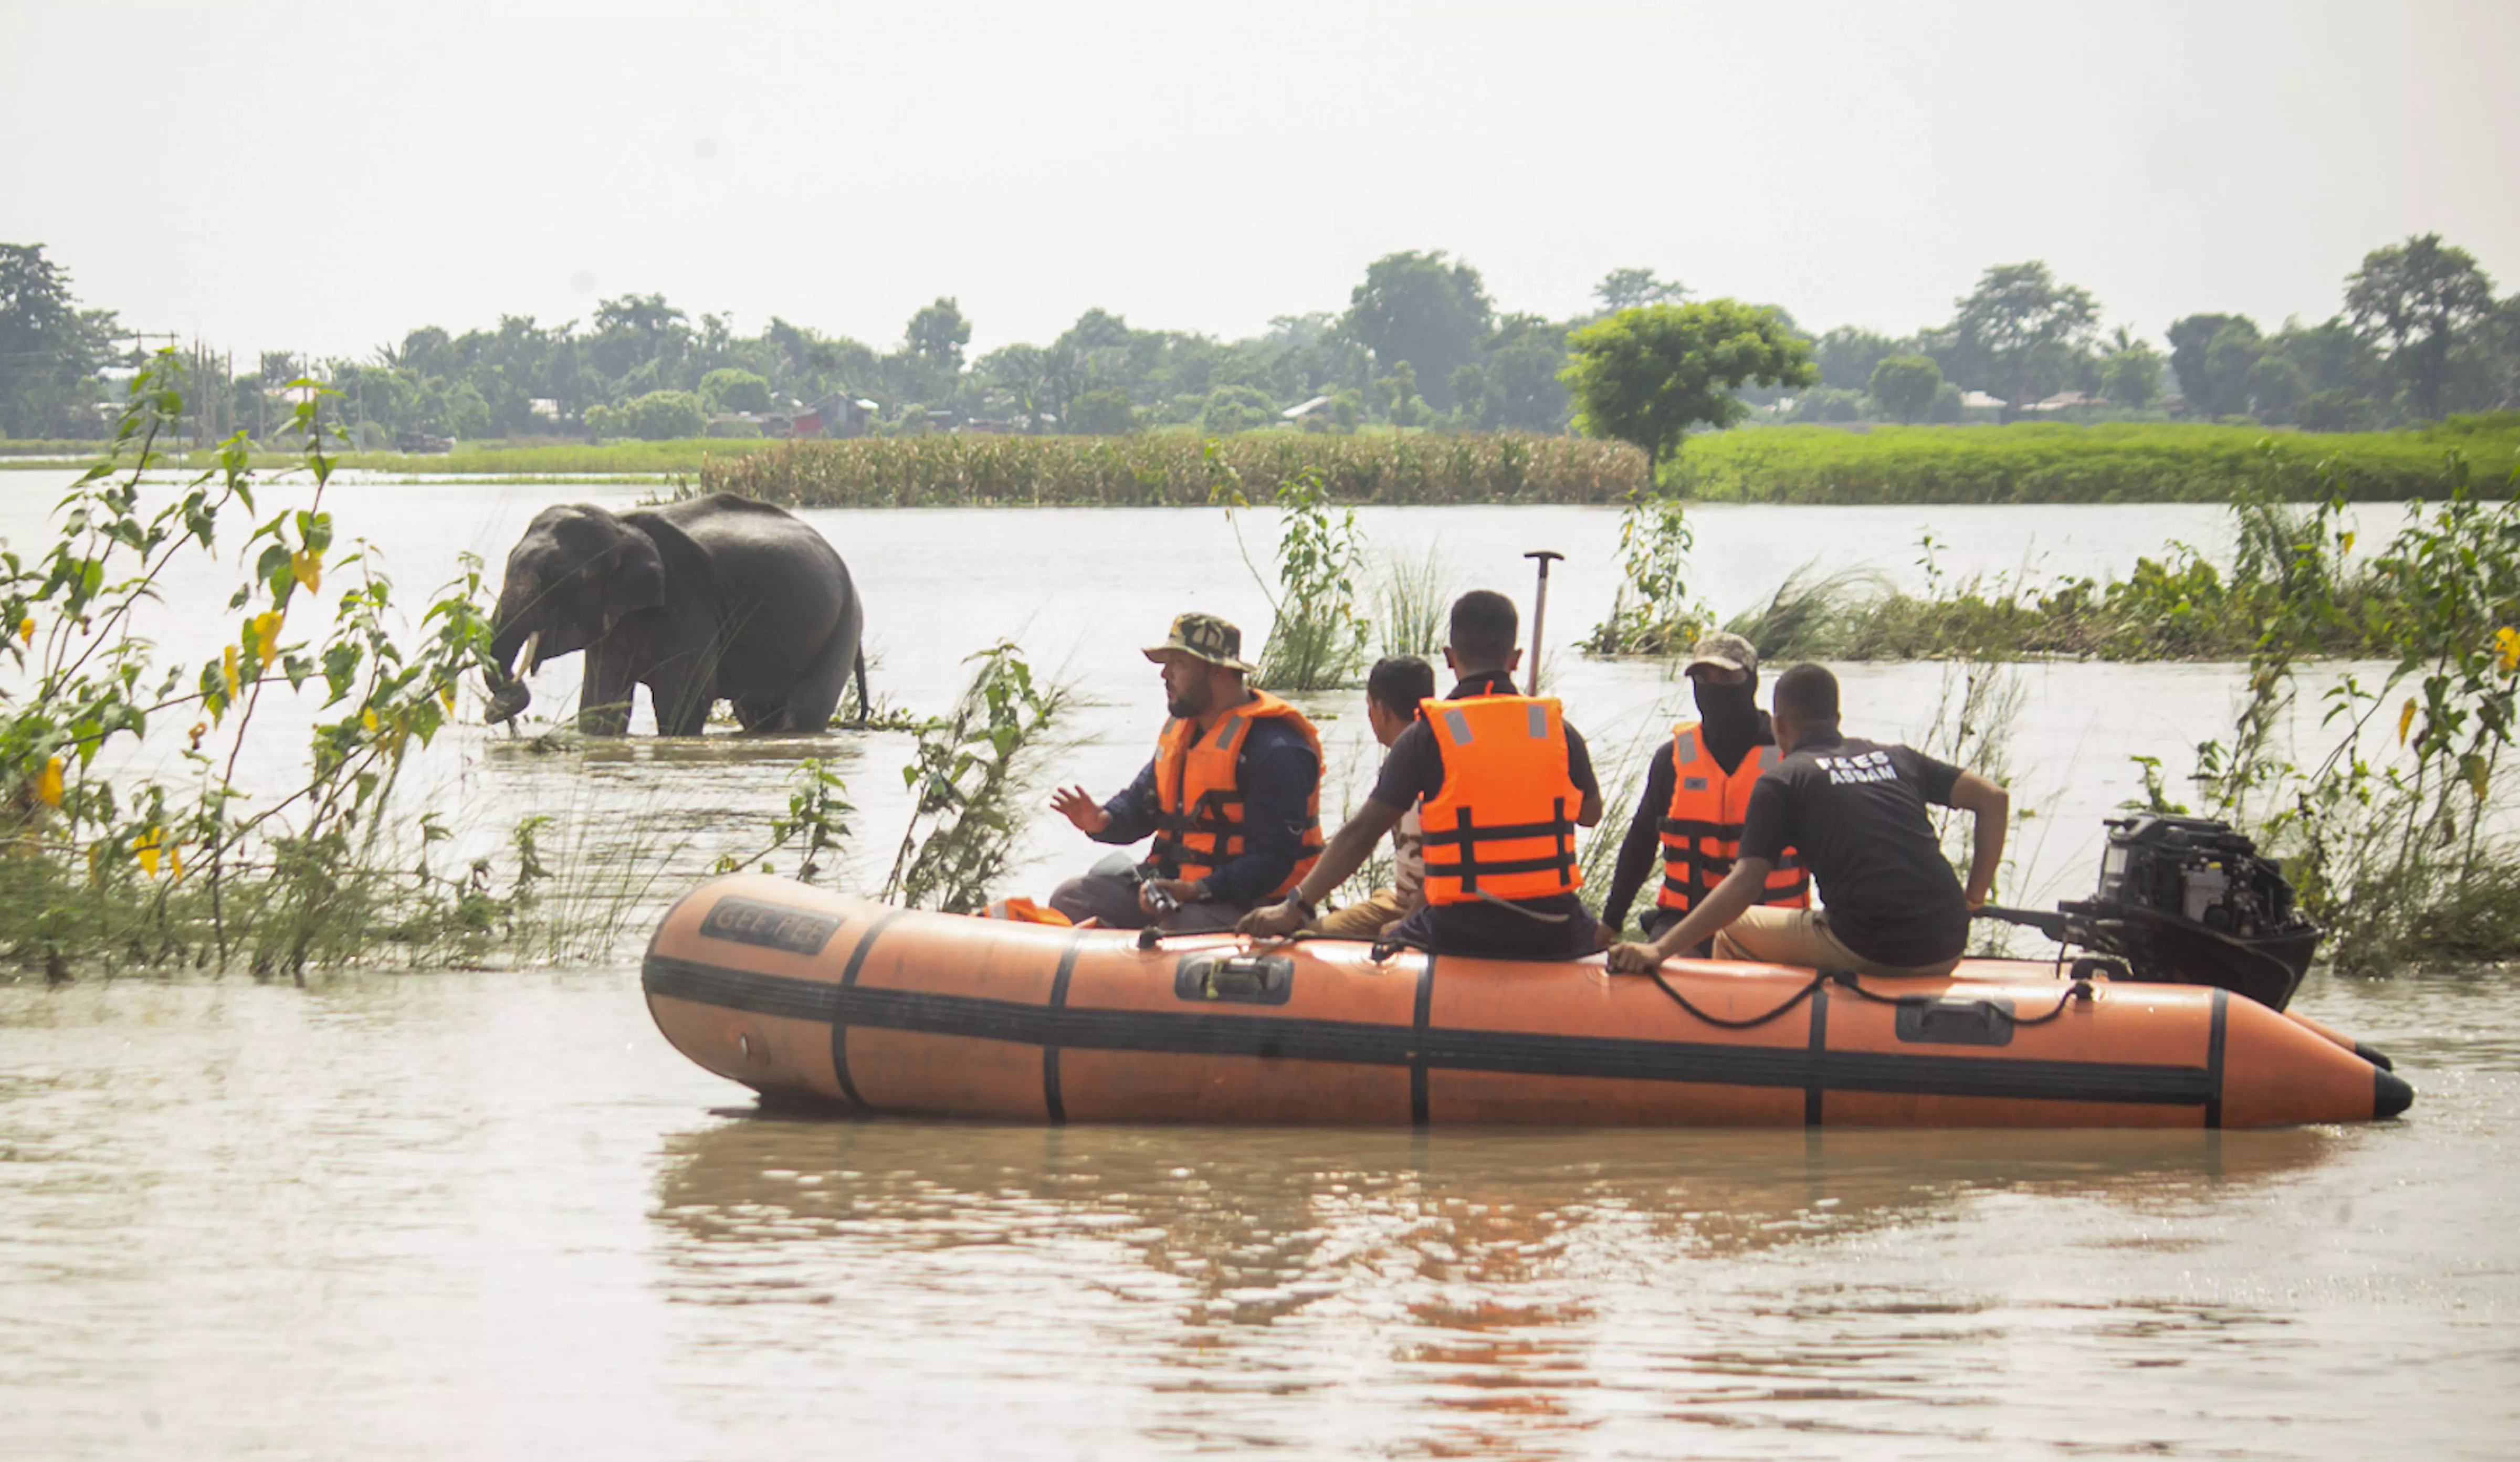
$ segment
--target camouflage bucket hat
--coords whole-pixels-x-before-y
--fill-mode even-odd
[[[1161,644],[1146,647],[1144,652],[1149,660],[1159,660],[1165,651],[1179,651],[1200,660],[1248,673],[1257,668],[1239,658],[1240,637],[1238,627],[1218,617],[1203,613],[1182,613],[1173,621],[1168,639]]]

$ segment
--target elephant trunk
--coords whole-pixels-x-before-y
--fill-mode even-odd
[[[530,703],[531,695],[523,681],[540,667],[541,629],[526,630],[519,618],[502,613],[492,641],[492,663],[486,676],[491,693],[487,720],[494,725],[513,719]],[[516,674],[514,668],[521,656],[523,664],[522,676]]]

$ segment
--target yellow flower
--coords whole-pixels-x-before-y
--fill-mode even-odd
[[[2503,673],[2508,674],[2520,669],[2520,629],[2506,626],[2498,629],[2494,638],[2497,665]]]
[[[134,841],[133,848],[135,858],[145,871],[153,876],[157,874],[159,863],[162,829],[154,827]]]
[[[234,701],[239,693],[239,647],[232,644],[223,648],[221,666],[227,699]]]
[[[322,553],[308,550],[292,554],[292,564],[296,581],[311,593],[320,590],[322,563]]]
[[[2414,698],[2410,697],[2403,705],[2398,731],[2399,739],[2402,745],[2407,741],[2410,726],[2416,713],[2417,703]]]
[[[167,853],[170,877],[179,881],[184,874],[184,866],[179,847],[169,846]]]
[[[49,757],[37,778],[36,795],[46,806],[60,807],[64,793],[64,762],[59,756]]]
[[[2340,554],[2350,554],[2354,547],[2356,536],[2353,532],[2347,531],[2340,536],[2339,545]]]
[[[363,710],[361,717],[361,723],[365,730],[372,733],[376,732],[380,728],[379,718],[373,708]]]
[[[452,713],[455,708],[456,693],[454,686],[450,684],[441,687],[439,697],[446,711]]]
[[[22,618],[18,628],[20,637],[22,642],[30,643],[36,629],[36,622],[32,616]]]

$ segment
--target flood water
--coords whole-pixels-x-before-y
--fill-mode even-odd
[[[724,1456],[758,1450],[1078,1458],[1247,1451],[1373,1456],[2510,1456],[2520,1426],[2520,1030],[2501,972],[2311,981],[2299,1008],[2393,1051],[2420,1095],[2398,1123],[2271,1133],[1507,1132],[1034,1128],[774,1119],[663,1044],[637,994],[639,907],[612,953],[492,970],[319,975],[306,990],[229,977],[0,985],[0,1456]],[[1258,640],[1268,607],[1214,511],[815,512],[865,587],[878,696],[930,713],[960,689],[964,656],[1007,636],[1093,696],[1058,775],[1106,794],[1143,763],[1162,709],[1145,645],[1184,607],[1224,612]],[[646,869],[636,900],[668,900],[720,854],[759,844],[799,758],[825,756],[848,777],[855,835],[842,885],[878,883],[902,825],[908,736],[889,733],[562,748],[472,725],[439,738],[414,784],[479,850],[539,810],[563,857]],[[1918,582],[1924,528],[1941,573],[2120,571],[2172,539],[2221,544],[2213,509],[2150,508],[1701,509],[1694,588],[1730,613],[1810,559]],[[2135,790],[2133,752],[2177,766],[2229,722],[2231,666],[2029,666],[2009,753],[2017,798],[2041,811],[2008,898],[2043,903],[2089,886],[2101,818]],[[1606,765],[1641,758],[1684,698],[1654,666],[1581,661],[1569,648],[1609,605],[1617,516],[1598,509],[1469,508],[1363,512],[1377,552],[1441,556],[1450,586],[1529,591],[1525,550],[1556,548],[1547,676]],[[345,484],[332,499],[343,530],[380,543],[408,600],[472,550],[493,561],[545,502],[635,497],[620,487]],[[1944,697],[1940,666],[1846,667],[1850,728],[1921,736]],[[178,582],[149,631],[173,654],[215,652],[228,581]],[[1336,783],[1359,788],[1373,764],[1354,693],[1319,697]],[[0,473],[0,538],[31,548],[61,478]],[[1026,845],[1033,893],[1101,852],[1046,813]],[[566,708],[575,660],[538,677],[536,716]],[[1242,531],[1265,567],[1274,527],[1253,514]],[[248,773],[278,786],[290,758],[274,750]]]

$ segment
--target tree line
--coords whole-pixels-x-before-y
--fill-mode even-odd
[[[801,411],[882,433],[968,426],[1031,433],[1114,434],[1170,425],[1221,434],[1295,421],[1306,429],[1349,432],[1363,426],[1596,432],[1636,441],[1660,456],[1687,429],[1749,418],[1817,421],[1961,420],[1969,392],[1999,401],[2005,420],[2061,401],[2079,418],[2241,420],[2319,430],[2371,429],[2458,412],[2520,408],[2520,293],[2499,298],[2472,255],[2429,234],[2372,250],[2347,279],[2338,311],[2322,322],[2267,329],[2241,314],[2195,314],[2172,323],[2157,343],[2123,327],[2104,332],[2099,302],[2038,261],[1989,267],[1947,321],[1900,336],[1850,326],[1810,333],[1782,306],[1709,299],[1643,267],[1613,270],[1594,288],[1594,310],[1563,321],[1499,309],[1475,267],[1439,250],[1396,252],[1370,263],[1343,311],[1282,316],[1246,339],[1134,326],[1106,309],[1091,308],[1048,344],[1017,343],[970,357],[971,323],[952,296],[920,307],[895,341],[878,346],[775,318],[746,335],[724,314],[692,315],[656,293],[603,299],[588,320],[549,325],[516,314],[460,334],[426,326],[362,357],[320,359],[280,351],[195,384],[206,430],[255,429],[287,419],[286,382],[312,377],[341,392],[347,417],[376,446],[412,433],[463,438],[751,436]],[[112,311],[80,306],[67,271],[35,244],[0,244],[0,437],[96,438],[140,353]]]

